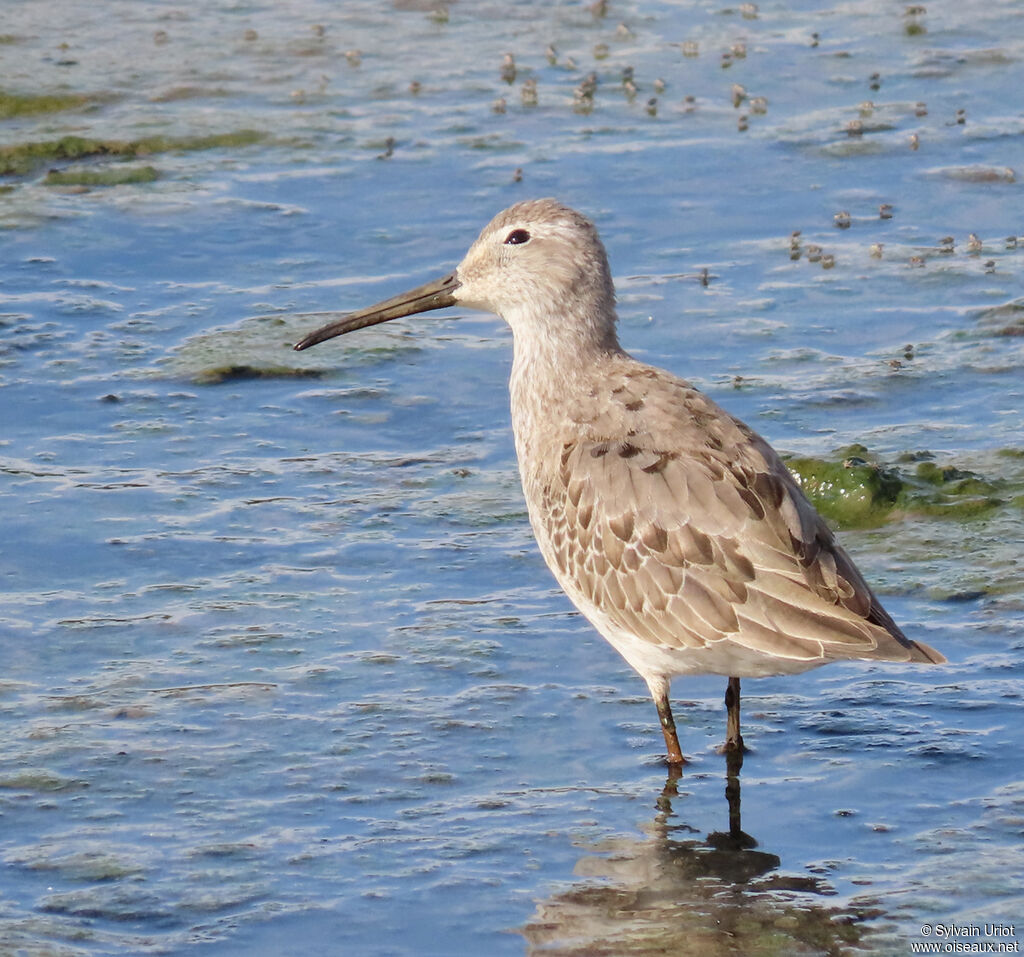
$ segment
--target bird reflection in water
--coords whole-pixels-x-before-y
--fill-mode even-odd
[[[644,839],[616,838],[601,843],[576,863],[576,884],[538,903],[534,918],[519,931],[527,940],[529,955],[669,955],[711,957],[792,954],[843,955],[862,945],[870,930],[863,922],[881,915],[876,907],[828,906],[823,899],[836,893],[821,877],[780,873],[780,857],[758,847],[758,841],[741,829],[740,755],[727,755],[726,787],[727,829],[700,837],[700,832],[678,820],[677,809],[688,795],[680,790],[681,777],[670,775],[656,802],[657,811]]]

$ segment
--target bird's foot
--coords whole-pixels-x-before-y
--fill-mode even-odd
[[[741,736],[738,735],[734,737],[728,737],[724,743],[718,749],[718,753],[723,754],[731,754],[735,753],[744,754],[749,752]]]
[[[670,754],[664,759],[670,774],[676,776],[681,775],[684,767],[690,763],[681,754],[675,755]]]

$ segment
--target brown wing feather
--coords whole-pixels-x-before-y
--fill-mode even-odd
[[[577,436],[561,443],[557,468],[546,472],[540,505],[549,545],[547,552],[557,571],[617,624],[641,638],[667,647],[698,648],[723,640],[791,659],[840,658],[940,661],[944,658],[929,647],[909,640],[893,622],[774,451],[758,435],[682,381],[640,366],[606,401],[616,415],[589,416]],[[625,427],[598,431],[604,419]]]

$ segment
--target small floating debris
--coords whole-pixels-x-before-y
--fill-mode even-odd
[[[906,34],[909,36],[921,35],[927,32],[926,28],[921,19],[927,11],[923,5],[912,5],[905,8],[904,14],[905,22],[904,29]]]
[[[584,79],[574,90],[574,111],[581,113],[588,113],[592,111],[594,104],[594,95],[596,91],[598,81],[596,73],[590,72]]]
[[[517,72],[513,53],[505,53],[502,65],[500,72],[501,79],[508,84],[512,85],[516,78]]]
[[[623,68],[622,85],[628,99],[631,103],[639,91],[635,82],[634,69],[631,65]]]

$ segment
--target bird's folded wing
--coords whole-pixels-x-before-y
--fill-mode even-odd
[[[747,427],[715,407],[714,427],[673,431],[690,439],[668,447],[655,436],[636,432],[624,440],[580,439],[563,443],[559,463],[546,476],[538,512],[546,557],[558,577],[617,625],[661,647],[695,648],[726,640],[781,658],[808,660],[827,658],[879,658],[893,660],[942,660],[939,654],[907,639],[887,615],[843,549],[770,447]],[[715,434],[736,429],[737,436]]]

